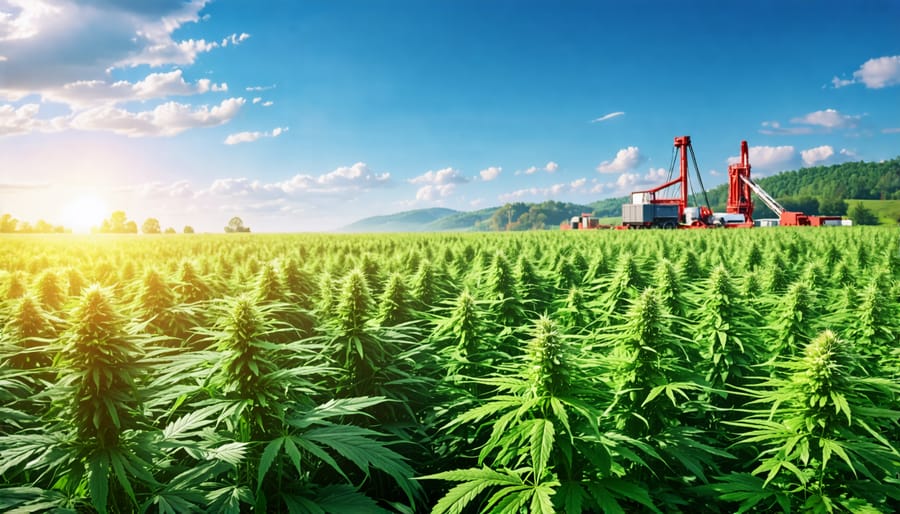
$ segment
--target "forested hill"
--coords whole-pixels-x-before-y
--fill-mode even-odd
[[[893,199],[900,200],[900,158],[882,162],[850,162],[836,165],[805,168],[756,179],[760,185],[787,208],[811,214],[842,215],[847,214],[848,204],[841,200]],[[621,217],[622,204],[628,202],[628,197],[618,197],[598,201],[588,205],[551,201],[539,203],[512,203],[469,212],[454,211],[449,209],[426,209],[364,219],[342,229],[346,231],[382,232],[387,231],[460,231],[523,230],[556,227],[559,223],[583,212],[591,212],[600,217]],[[723,211],[727,200],[728,188],[727,183],[708,190],[709,201],[714,211]],[[754,219],[775,216],[761,201],[756,201]]]

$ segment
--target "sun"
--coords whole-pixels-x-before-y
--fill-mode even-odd
[[[75,232],[86,233],[90,231],[92,227],[99,227],[104,219],[109,215],[105,201],[101,198],[94,194],[82,194],[74,198],[66,204],[62,211],[63,220],[61,220],[63,225],[71,229]]]

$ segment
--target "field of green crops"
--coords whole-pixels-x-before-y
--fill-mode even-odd
[[[900,510],[900,244],[896,227],[856,227],[659,231],[533,232],[510,234],[107,236],[9,236],[0,240],[0,510],[4,512],[287,512],[296,513],[449,512],[686,512],[896,512]]]

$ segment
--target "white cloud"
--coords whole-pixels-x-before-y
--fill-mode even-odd
[[[262,98],[260,97],[254,97],[252,100],[252,104],[256,104],[262,101]]]
[[[480,171],[479,174],[482,180],[486,181],[490,181],[496,179],[500,175],[502,171],[502,167],[492,166],[487,168]]]
[[[815,111],[799,117],[795,117],[790,120],[795,126],[784,127],[777,121],[762,121],[763,128],[758,131],[766,135],[801,135],[812,134],[816,132],[829,132],[833,130],[846,130],[856,128],[863,115],[852,115],[844,114],[834,109],[829,108],[823,110]]]
[[[900,133],[900,127],[894,127],[890,128],[885,128],[881,130],[882,133],[889,134],[896,133]]]
[[[828,145],[823,145],[818,147],[808,149],[800,152],[803,163],[808,166],[812,166],[817,163],[825,161],[834,155],[834,148]]]
[[[246,91],[251,92],[255,92],[271,90],[276,88],[276,85],[271,85],[269,86],[250,86],[245,88]]]
[[[613,160],[603,162],[597,167],[597,171],[603,173],[615,173],[633,169],[642,162],[644,159],[640,152],[638,147],[631,146],[619,150]]]
[[[832,80],[834,87],[838,88],[850,85],[856,83],[862,83],[868,88],[873,89],[877,89],[900,84],[900,55],[888,56],[870,59],[861,65],[859,69],[853,73],[853,80],[836,78],[835,76]]]
[[[246,33],[242,33],[239,35],[235,33],[228,37],[224,38],[221,42],[221,46],[224,47],[228,46],[229,43],[233,45],[237,45],[244,41],[250,37],[250,35]]]
[[[794,135],[811,134],[814,130],[810,127],[782,127],[780,122],[776,121],[763,121],[761,125],[765,128],[759,130],[760,133],[766,135]]]
[[[0,105],[0,136],[24,134],[40,129],[42,126],[42,121],[37,118],[40,107],[36,104],[27,104],[17,108],[11,105]]]
[[[49,2],[41,0],[6,0],[5,5],[0,6],[0,41],[11,41],[29,39],[39,34],[43,25],[47,19],[59,13],[60,9]]]
[[[261,138],[272,138],[277,137],[289,129],[286,127],[277,127],[271,131],[265,132],[254,131],[252,132],[246,131],[228,135],[223,144],[229,145],[233,145],[241,143],[252,142],[256,141]]]
[[[68,83],[59,88],[45,90],[42,95],[43,100],[64,103],[76,108],[109,103],[113,104],[131,101],[156,99],[174,96],[184,96],[215,92],[227,91],[227,83],[216,84],[207,79],[201,79],[192,85],[184,80],[182,70],[177,69],[167,73],[153,73],[138,82],[118,81],[112,83],[102,80],[79,81]]]
[[[264,107],[269,107],[275,104],[274,103],[273,101],[266,101],[261,104]]]
[[[588,179],[581,178],[568,183],[559,183],[543,188],[533,187],[520,189],[499,195],[498,199],[503,202],[508,202],[520,200],[529,197],[540,197],[544,198],[551,197],[556,197],[565,193],[583,193]]]
[[[844,87],[850,85],[854,83],[854,81],[850,79],[841,79],[837,77],[833,77],[832,82],[832,86],[833,84],[834,88],[839,88]]]
[[[559,169],[559,165],[555,161],[550,161],[544,165],[540,167],[536,166],[532,166],[524,170],[515,171],[515,175],[525,174],[526,175],[531,175],[541,171],[543,171],[551,174],[555,172]]]
[[[771,171],[774,170],[782,170],[792,166],[796,163],[796,152],[794,146],[750,146],[749,153],[750,162],[754,169]],[[740,162],[740,156],[732,156],[728,158],[728,164],[734,164]]]
[[[410,179],[409,182],[413,184],[431,184],[436,185],[459,184],[468,182],[468,179],[461,174],[460,171],[451,167],[435,171],[429,171],[422,175]]]
[[[861,116],[857,115],[845,115],[834,109],[828,109],[812,112],[801,117],[792,118],[791,123],[819,126],[829,129],[842,128],[854,128]]]
[[[453,192],[455,190],[456,184],[452,183],[448,183],[444,184],[428,184],[418,189],[416,193],[416,201],[433,201],[450,196]]]
[[[149,111],[133,112],[111,106],[104,106],[87,110],[76,114],[71,120],[70,126],[77,129],[88,130],[108,131],[133,137],[152,136],[172,136],[192,128],[214,126],[226,123],[236,115],[245,101],[241,98],[230,98],[211,108],[205,105],[195,108],[189,105],[173,102],[164,103]]]
[[[185,80],[180,69],[150,74],[138,82],[111,79],[116,69],[141,65],[164,66],[193,64],[199,54],[218,48],[240,44],[250,38],[249,34],[237,33],[212,41],[201,39],[175,39],[174,35],[187,24],[198,23],[204,20],[199,14],[209,0],[171,0],[152,2],[128,2],[108,0],[0,0],[0,39],[3,43],[3,79],[0,85],[0,98],[16,101],[32,95],[40,96],[43,102],[62,102],[75,111],[69,117],[79,120],[79,125],[90,126],[98,115],[115,116],[118,124],[127,125],[128,112],[108,106],[128,102],[227,91],[229,85],[215,83],[205,78],[192,83]],[[157,114],[165,114],[168,105]],[[96,112],[102,105],[107,108]]]
[[[665,182],[668,177],[668,170],[661,168],[649,168],[647,172],[642,175],[636,172],[622,172],[613,183],[608,183],[604,185],[598,184],[600,187],[595,186],[591,192],[600,192],[604,190],[611,192],[613,194],[627,194],[633,191],[647,189],[661,185]]]
[[[341,194],[362,191],[390,185],[390,173],[374,173],[364,162],[358,162],[353,165],[340,167],[330,172],[318,175],[298,174],[285,180],[267,183],[242,177],[217,179],[208,188],[195,193],[195,199],[210,196],[243,197],[252,196],[260,200],[269,200],[275,198],[327,194]]]
[[[622,116],[626,113],[621,111],[617,112],[612,112],[604,115],[591,121],[593,123],[601,122],[605,121],[621,116]]]

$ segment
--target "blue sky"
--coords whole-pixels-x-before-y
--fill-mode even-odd
[[[33,222],[40,218],[84,230],[118,208],[140,223],[151,215],[167,226],[217,232],[235,214],[255,231],[302,231],[334,229],[366,216],[437,206],[469,210],[516,201],[538,202],[551,199],[584,203],[659,184],[670,161],[673,137],[690,134],[706,186],[719,184],[742,139],[749,140],[755,175],[850,160],[883,160],[900,154],[900,2],[544,1],[395,0],[235,1],[0,0],[0,210]]]

